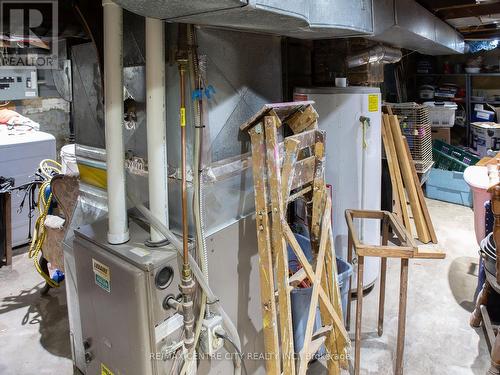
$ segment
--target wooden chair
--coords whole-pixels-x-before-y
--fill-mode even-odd
[[[381,257],[380,291],[378,321],[378,333],[380,337],[383,332],[386,272],[387,268],[387,258],[399,258],[401,262],[400,291],[396,360],[395,373],[399,375],[403,373],[403,358],[405,334],[409,258],[440,259],[445,257],[444,253],[428,251],[429,252],[420,251],[413,238],[394,214],[386,211],[352,210],[346,210],[345,215],[348,228],[348,262],[352,264],[353,256],[353,248],[358,258],[357,263],[357,297],[355,331],[355,353],[354,374],[360,374],[360,351],[362,323],[364,256]],[[367,220],[381,220],[381,245],[365,244],[359,240],[354,223],[354,219]],[[347,308],[347,323],[350,319],[351,296],[349,292]]]
[[[44,258],[54,267],[64,272],[63,243],[64,238],[71,222],[79,191],[79,184],[77,176],[65,175],[60,174],[53,177],[50,184],[53,197],[58,203],[58,210],[59,215],[48,215],[44,222],[46,233],[46,237],[42,247],[42,253]]]

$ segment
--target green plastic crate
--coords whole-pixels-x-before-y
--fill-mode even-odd
[[[439,140],[433,140],[433,150],[434,168],[453,171],[463,172],[468,166],[475,165],[480,159],[474,155],[468,152]]]

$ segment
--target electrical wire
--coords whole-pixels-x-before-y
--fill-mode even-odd
[[[35,267],[38,272],[50,286],[55,288],[60,286],[59,283],[51,279],[49,275],[44,272],[40,263],[40,255],[46,236],[45,220],[48,214],[52,201],[53,195],[52,190],[47,198],[45,196],[46,189],[50,187],[50,183],[53,175],[56,174],[61,173],[61,165],[56,161],[48,159],[44,159],[40,164],[40,172],[47,178],[40,186],[38,194],[37,205],[39,215],[35,223],[33,236],[28,253],[29,258],[34,260]]]
[[[248,374],[244,360],[243,361],[244,356],[242,352],[236,345],[227,335],[216,332],[215,331],[215,335],[219,338],[223,339],[224,341],[229,343],[234,349],[237,353],[238,354],[241,365],[245,374],[245,375],[249,375]]]

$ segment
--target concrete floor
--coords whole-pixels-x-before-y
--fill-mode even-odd
[[[441,248],[447,252],[447,259],[439,261],[410,261],[410,267],[405,356],[405,375],[439,374],[485,374],[489,366],[489,355],[482,331],[473,329],[467,324],[472,307],[478,266],[477,247],[473,230],[473,214],[469,208],[435,201],[428,201],[429,208],[437,233]],[[44,284],[36,273],[31,261],[25,252],[14,256],[13,266],[0,268],[0,375],[34,375],[53,374],[68,375],[73,374],[64,288],[51,291],[48,297],[40,297],[39,290]],[[389,260],[386,297],[385,334],[379,338],[376,333],[376,323],[378,307],[378,285],[364,298],[364,308],[362,354],[362,374],[392,374],[395,355],[399,277],[399,263]]]

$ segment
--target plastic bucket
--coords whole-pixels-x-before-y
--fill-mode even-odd
[[[471,187],[473,198],[474,224],[476,239],[479,245],[485,236],[485,202],[491,199],[491,193],[488,192],[489,183],[488,171],[487,167],[481,166],[469,166],[464,172],[464,181]]]
[[[312,288],[294,288],[291,293],[292,324],[294,337],[294,349],[296,353],[300,352],[303,346],[304,341],[304,337],[309,309],[312,293]],[[341,297],[343,316],[345,321],[348,293],[350,286],[350,277],[353,271],[352,266],[344,260],[337,258],[336,261],[338,273],[338,281]],[[299,234],[295,233],[295,237],[309,262],[313,260],[309,238]],[[294,273],[301,267],[295,254],[290,246],[288,246],[289,267]],[[316,312],[316,318],[313,331],[317,330],[322,326],[319,307]],[[325,351],[324,347],[321,347],[317,354],[317,357],[324,355]]]
[[[76,175],[79,173],[75,151],[75,144],[69,144],[62,147],[60,152],[62,168],[62,174]]]

